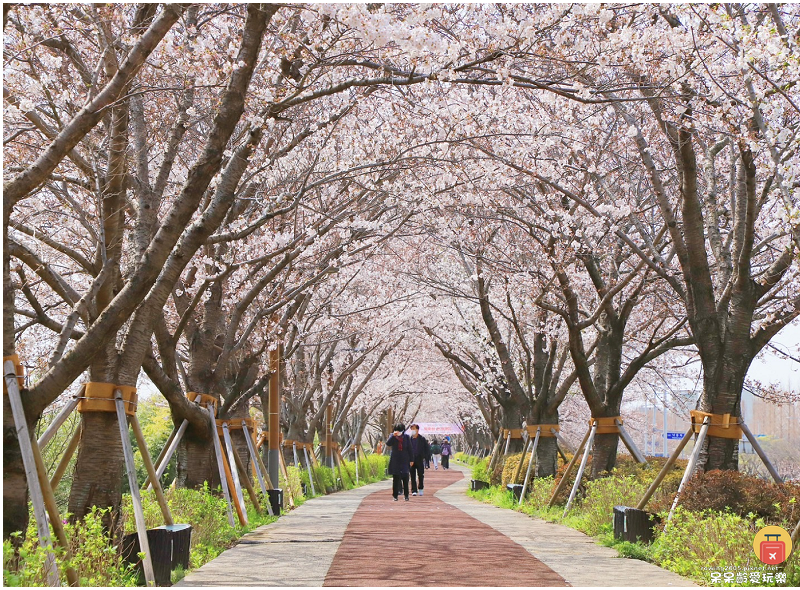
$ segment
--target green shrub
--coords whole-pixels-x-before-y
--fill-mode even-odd
[[[523,453],[518,453],[506,456],[502,471],[501,485],[505,485],[511,483],[520,483],[522,478],[524,478],[529,461],[530,453],[525,453],[524,460],[523,457]],[[512,482],[517,468],[519,466],[520,460],[523,460],[523,464],[520,472],[520,476],[517,482]]]
[[[227,504],[223,496],[212,494],[206,483],[202,489],[169,488],[165,494],[174,522],[191,524],[193,529],[190,550],[190,568],[194,569],[216,557],[223,551],[231,546],[246,532],[264,524],[274,521],[276,517],[269,517],[265,507],[263,514],[257,513],[250,502],[249,496],[245,495],[245,503],[248,515],[248,527],[235,526],[231,528],[227,515]],[[142,500],[147,528],[152,528],[163,525],[163,518],[153,491],[142,492]],[[129,495],[123,495],[121,524],[125,533],[135,532],[135,521]]]
[[[735,514],[706,512],[700,513],[688,511],[679,507],[665,532],[658,533],[653,545],[653,555],[656,563],[679,574],[707,581],[708,570],[703,568],[719,569],[727,566],[736,566],[746,568],[761,566],[752,549],[752,540],[757,530],[754,523]]]
[[[489,458],[484,459],[479,461],[474,462],[472,470],[472,479],[486,482],[490,482],[491,475],[488,468]]]
[[[579,502],[571,516],[575,519],[575,528],[592,536],[597,536],[605,532],[611,532],[613,528],[613,506],[618,505],[635,505],[646,490],[646,486],[631,475],[621,477],[606,477],[587,482],[585,495]]]
[[[296,504],[305,500],[305,497],[302,493],[302,488],[301,483],[306,481],[306,486],[307,484],[308,477],[306,472],[305,480],[303,478],[303,470],[291,465],[286,467],[289,478],[287,483],[286,478],[280,473],[281,485],[285,491],[285,496],[290,491]]]
[[[65,522],[64,527],[72,558],[66,561],[63,550],[59,547],[55,548],[56,559],[62,585],[67,585],[66,570],[68,566],[74,569],[78,577],[80,586],[136,586],[137,575],[133,568],[124,563],[117,549],[110,541],[104,531],[102,521],[103,511],[93,507],[91,512],[83,519],[75,523]],[[9,540],[3,542],[3,570],[4,586],[48,586],[45,570],[46,551],[39,546],[35,520],[30,513],[29,527],[24,541],[16,554]]]

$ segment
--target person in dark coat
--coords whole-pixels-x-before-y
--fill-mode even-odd
[[[449,461],[452,454],[452,449],[449,436],[447,436],[441,445],[442,447],[441,453],[442,457],[442,465],[444,470],[449,469]]]
[[[412,495],[418,495],[422,496],[424,493],[424,477],[425,463],[430,461],[431,453],[429,444],[427,440],[424,436],[419,435],[419,426],[413,423],[410,428],[412,433],[411,436],[412,459],[410,474]]]
[[[413,462],[411,437],[405,433],[405,427],[402,423],[395,425],[393,434],[386,440],[386,445],[392,449],[388,469],[389,474],[393,475],[393,495],[394,501],[397,501],[402,486],[405,501],[409,501],[409,473]]]

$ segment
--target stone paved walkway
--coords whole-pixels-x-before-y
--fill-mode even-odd
[[[689,580],[645,562],[618,558],[615,550],[597,545],[591,538],[571,529],[486,504],[465,496],[469,476],[460,466],[447,472],[427,472],[425,496],[395,503],[391,497],[391,482],[383,482],[358,489],[313,499],[273,523],[244,536],[236,546],[184,578],[178,585],[183,586],[375,586],[606,586],[693,586]]]

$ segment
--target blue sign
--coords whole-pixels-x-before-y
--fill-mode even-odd
[[[682,439],[685,434],[684,432],[669,432],[668,430],[667,435],[667,439],[669,440]]]

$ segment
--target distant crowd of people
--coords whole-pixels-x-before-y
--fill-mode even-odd
[[[449,435],[440,442],[434,437],[430,443],[425,437],[419,434],[419,427],[416,423],[410,426],[410,435],[405,432],[406,427],[401,423],[394,425],[394,431],[385,444],[392,449],[388,470],[393,479],[393,501],[398,501],[401,490],[405,500],[409,502],[409,478],[412,496],[424,496],[424,472],[433,463],[434,470],[438,470],[441,463],[443,471],[449,469],[449,460],[452,455],[452,449]]]

